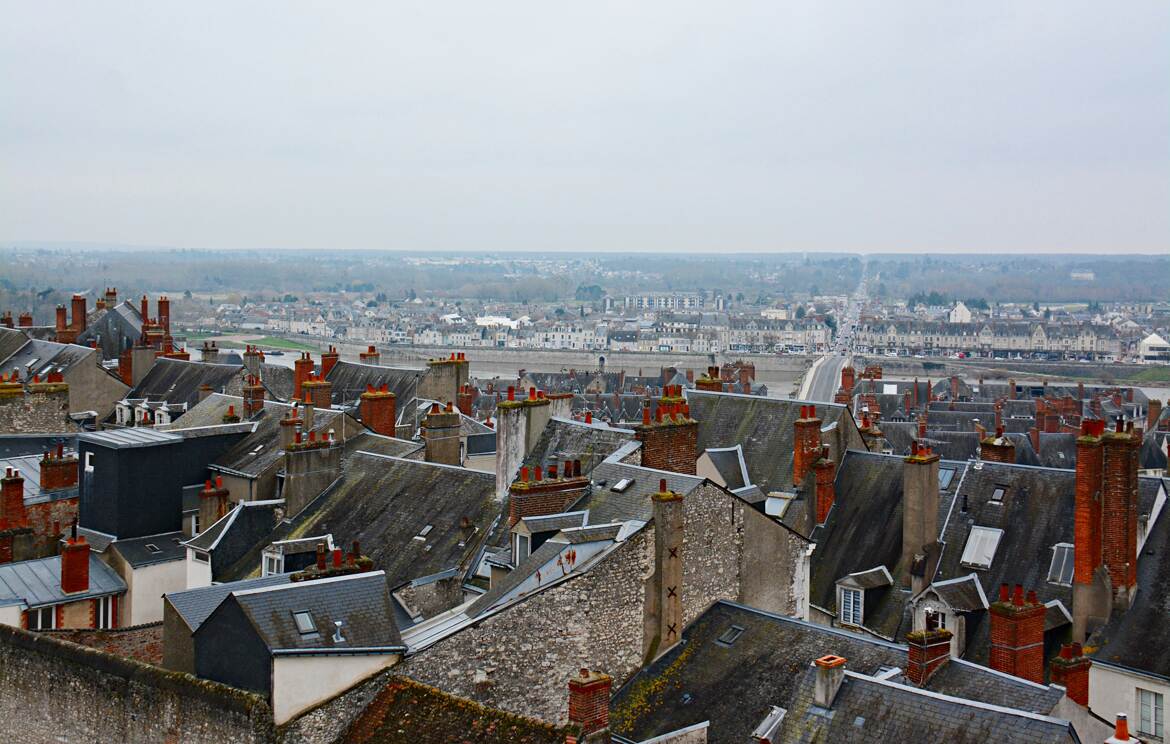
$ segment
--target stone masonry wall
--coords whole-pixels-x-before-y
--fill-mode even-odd
[[[646,589],[654,567],[654,532],[649,524],[584,574],[533,595],[449,637],[408,659],[399,669],[406,675],[448,692],[515,713],[563,724],[567,718],[567,697],[564,686],[565,675],[581,667],[607,672],[614,677],[615,689],[641,666]],[[743,567],[794,559],[787,548],[775,556],[755,556],[745,538],[749,506],[717,487],[706,483],[684,498],[684,572],[682,599],[684,624],[692,621],[719,598],[752,604],[754,597],[744,594]],[[799,603],[787,595],[793,587],[791,570],[772,571],[772,583],[756,578],[749,592],[762,595],[770,610],[789,610]],[[789,533],[781,526],[769,522],[764,549],[788,545]]]
[[[74,741],[219,743],[224,742],[269,742],[274,740],[271,712],[263,698],[218,684],[196,679],[42,635],[0,625],[0,740],[29,742]]]

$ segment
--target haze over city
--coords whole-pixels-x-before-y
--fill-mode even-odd
[[[589,251],[1163,252],[1170,234],[1170,56],[1166,52],[1170,5],[1153,0],[1108,4],[1077,2],[742,3],[727,7],[698,2],[448,5],[358,2],[337,6],[314,3],[7,3],[0,35],[0,240],[204,248]]]

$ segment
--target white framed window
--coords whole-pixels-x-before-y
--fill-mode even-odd
[[[113,616],[113,597],[107,596],[95,600],[96,605],[95,620],[95,627],[99,629],[110,629],[116,626],[115,620]]]
[[[315,634],[317,630],[315,622],[310,612],[306,611],[298,611],[293,613],[294,621],[299,633],[303,635]]]
[[[1047,578],[1048,582],[1067,586],[1071,585],[1074,571],[1074,546],[1069,543],[1058,543],[1052,547],[1053,553]]]
[[[197,535],[201,532],[199,514],[195,513],[192,517],[192,536]]]
[[[193,560],[197,562],[204,563],[209,563],[210,557],[207,552],[196,550],[191,551]]]
[[[29,630],[51,630],[56,628],[56,608],[52,606],[36,609],[30,609],[27,613]]]
[[[990,567],[994,558],[999,542],[1003,534],[1003,529],[977,526],[972,526],[960,563],[965,566],[978,569],[986,569]]]
[[[840,592],[840,620],[843,624],[861,626],[863,621],[863,594],[861,590],[841,587]]]
[[[262,574],[264,576],[275,575],[283,573],[283,555],[264,555],[264,562]]]
[[[1138,719],[1137,733],[1161,738],[1163,735],[1164,709],[1163,695],[1137,687]]]
[[[925,612],[925,626],[927,631],[936,630],[942,630],[947,628],[947,617],[946,613],[940,610],[928,608]]]
[[[531,540],[530,536],[517,533],[514,533],[513,560],[513,565],[517,566],[530,554],[531,548]]]

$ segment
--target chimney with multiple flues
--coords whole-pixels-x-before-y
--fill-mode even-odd
[[[563,512],[587,492],[590,484],[589,478],[582,475],[580,460],[566,460],[559,465],[554,461],[547,466],[521,467],[518,479],[512,483],[509,492],[509,527],[513,526],[522,519]]]
[[[79,536],[77,532],[77,524],[74,520],[71,531],[71,535],[61,549],[60,562],[60,578],[62,591],[69,595],[89,590],[89,567],[90,547],[84,535]]]
[[[319,542],[316,547],[316,560],[314,564],[300,571],[290,574],[290,581],[295,582],[309,581],[371,571],[375,568],[372,559],[361,554],[359,541],[355,540],[350,551],[346,552],[336,547],[332,552],[328,551],[325,542]]]
[[[793,462],[793,486],[799,487],[809,472],[814,462],[821,454],[821,420],[816,413],[816,406],[812,404],[802,404],[800,408],[800,417],[794,421]]]
[[[1014,464],[1016,460],[1014,442],[1005,435],[1003,427],[998,425],[994,437],[983,438],[980,444],[980,456],[984,461],[1010,464]]]
[[[421,433],[425,446],[425,460],[430,462],[457,466],[461,464],[461,417],[449,401],[444,408],[435,402],[421,421]]]
[[[360,395],[360,414],[363,424],[372,431],[383,436],[395,437],[397,416],[396,409],[396,397],[394,393],[390,392],[387,384],[382,384],[380,388],[375,388],[371,385],[367,385],[367,389]]]
[[[569,679],[569,705],[568,718],[570,725],[578,729],[580,734],[570,734],[566,740],[566,744],[606,744],[612,740],[609,728],[609,712],[612,678],[608,675],[582,667],[576,676]]]
[[[200,531],[204,531],[228,513],[230,506],[230,491],[224,487],[222,476],[217,475],[214,480],[208,479],[203,490],[199,493],[199,523]]]
[[[664,388],[663,397],[659,400],[652,421],[649,407],[643,409],[643,421],[635,430],[635,438],[641,442],[641,466],[692,475],[696,473],[697,453],[697,436],[698,422],[690,416],[690,408],[682,394],[682,386],[669,385]]]
[[[994,670],[1020,677],[1039,684],[1044,684],[1044,638],[1046,606],[1038,600],[1035,591],[1025,592],[1021,585],[1016,584],[1013,591],[1005,582],[1000,588],[999,599],[990,605],[990,643],[989,666]]]

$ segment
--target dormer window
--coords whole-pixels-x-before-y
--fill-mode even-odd
[[[513,565],[517,566],[531,553],[531,536],[518,533],[513,533]]]
[[[845,625],[861,626],[863,621],[863,611],[864,595],[863,590],[840,587],[839,618],[841,623]]]

